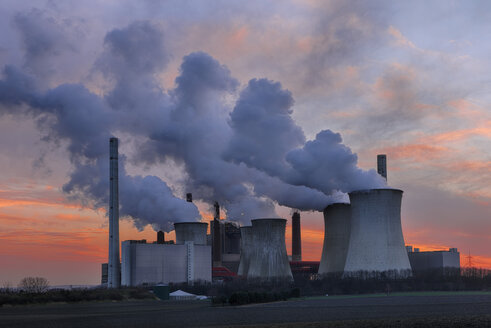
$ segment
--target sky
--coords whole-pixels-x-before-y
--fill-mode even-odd
[[[0,8],[0,284],[16,284],[25,276],[44,276],[53,284],[99,284],[101,263],[107,261],[108,225],[106,213],[108,185],[108,137],[120,138],[121,212],[120,239],[156,239],[154,228],[167,230],[166,239],[173,239],[172,221],[211,219],[211,203],[217,198],[223,205],[223,214],[245,224],[253,217],[273,215],[290,219],[293,208],[301,208],[303,259],[320,260],[325,222],[319,209],[330,202],[346,199],[346,191],[383,185],[374,172],[377,154],[388,154],[388,186],[404,190],[401,215],[405,243],[426,250],[460,249],[462,266],[471,253],[473,266],[491,268],[491,39],[491,4],[487,1],[325,1],[309,0],[259,1],[22,1],[4,0]],[[194,192],[195,206],[183,202],[185,192]],[[286,234],[288,252],[291,248],[290,220]]]

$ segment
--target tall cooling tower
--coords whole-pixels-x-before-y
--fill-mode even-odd
[[[278,278],[285,278],[292,279],[292,275],[286,250],[285,238],[286,220],[277,218],[269,218],[265,219],[258,219],[252,220],[252,232],[253,236],[252,240],[253,244],[247,276],[247,278],[255,278],[263,280],[268,280]]]
[[[344,271],[347,273],[359,271],[388,271],[395,270],[403,274],[409,274],[411,269],[403,238],[400,214],[401,210],[402,190],[390,189],[372,189],[368,190],[356,191],[349,193],[351,208],[351,230],[349,247]]]
[[[247,276],[252,250],[253,250],[253,241],[252,226],[245,226],[240,228],[241,238],[241,245],[240,260],[237,275],[245,277]]]
[[[181,222],[179,223],[174,223],[175,230],[176,236],[176,244],[183,244],[187,241],[191,241],[198,245],[206,245],[206,241],[207,223],[197,222]]]
[[[110,185],[109,208],[109,245],[108,268],[108,288],[119,288],[121,280],[120,264],[119,227],[119,197],[118,174],[118,138],[110,138]]]
[[[327,206],[324,210],[324,220],[325,228],[324,241],[322,255],[318,273],[320,274],[335,273],[342,273],[344,270],[350,239],[350,222],[351,210],[349,204],[341,203],[337,203]]]

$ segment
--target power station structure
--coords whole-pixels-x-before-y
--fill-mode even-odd
[[[350,238],[344,271],[347,274],[362,271],[392,271],[402,275],[410,275],[411,269],[405,246],[402,230],[400,214],[401,210],[402,190],[394,189],[371,189],[367,190],[356,191],[349,193],[351,213],[350,219]]]
[[[428,270],[445,272],[445,270],[450,269],[460,269],[460,254],[457,248],[451,248],[445,251],[428,251],[420,252],[419,248],[414,248],[414,250],[412,246],[406,246],[406,251],[407,249],[409,259],[412,269],[415,273],[419,272],[430,271]]]
[[[119,197],[118,174],[118,138],[110,138],[109,146],[110,148],[110,184],[109,207],[109,244],[108,267],[108,288],[119,288],[121,281],[119,245]]]
[[[292,261],[297,262],[302,260],[301,238],[301,234],[300,213],[297,211],[295,211],[292,216]]]
[[[350,239],[351,225],[351,211],[350,204],[342,203],[335,203],[326,207],[323,212],[324,218],[324,240],[321,259],[318,272],[319,274],[338,273],[343,273],[344,271]]]
[[[122,264],[119,255],[118,149],[118,138],[110,138],[109,252],[108,265],[103,265],[103,278],[106,271],[108,287],[151,285],[163,283],[185,283],[192,284],[197,281],[212,281],[212,272],[220,270],[252,280],[293,279],[291,264],[297,272],[311,272],[318,263],[318,274],[342,273],[346,275],[373,271],[380,272],[389,271],[404,275],[411,275],[411,264],[427,263],[429,257],[441,259],[451,266],[456,266],[456,250],[449,254],[412,255],[406,251],[401,224],[401,212],[402,190],[385,188],[353,191],[349,193],[350,204],[337,203],[327,206],[323,211],[325,228],[324,243],[320,262],[302,262],[300,213],[296,210],[292,216],[292,264],[288,258],[285,241],[286,220],[279,218],[252,219],[252,226],[241,227],[230,221],[220,220],[220,208],[218,202],[214,204],[215,213],[210,225],[210,234],[206,235],[208,223],[196,222],[180,222],[174,224],[176,241],[165,242],[165,233],[158,231],[156,243],[148,243],[144,240],[127,240],[122,243]],[[377,155],[377,169],[380,175],[387,179],[386,155]],[[188,193],[185,200],[192,202],[192,194]]]
[[[385,178],[386,182],[387,180],[387,156],[384,154],[380,154],[378,155],[377,156],[377,170],[378,174]]]
[[[211,247],[206,244],[206,235],[207,223],[195,222],[174,223],[176,234],[176,244],[154,243],[148,243],[144,240],[140,241],[132,240],[122,242],[122,286],[136,286],[175,283],[187,283],[191,286],[195,281],[211,282],[212,278],[211,273]]]
[[[258,279],[262,280],[281,279],[293,279],[286,249],[285,238],[286,220],[278,218],[265,218],[261,219],[256,219],[252,220],[252,248],[250,256],[249,265],[247,272],[247,279]]]
[[[240,261],[237,273],[240,276],[247,277],[251,256],[252,251],[254,246],[253,239],[253,235],[252,226],[244,226],[240,228],[241,238],[241,244]]]

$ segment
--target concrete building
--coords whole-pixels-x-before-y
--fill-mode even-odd
[[[408,253],[409,260],[413,271],[418,272],[429,270],[443,270],[446,268],[453,268],[457,269],[460,268],[460,254],[456,248],[451,248],[447,251],[425,251],[427,252],[412,251],[412,246],[406,246]]]
[[[296,211],[295,211],[292,216],[292,261],[302,261],[301,239],[301,232],[300,213]]]
[[[319,266],[318,274],[337,273],[341,273],[344,271],[350,238],[350,221],[351,212],[349,204],[341,203],[337,203],[327,206],[324,210],[324,224],[325,228],[324,241],[321,260]]]
[[[349,193],[351,210],[351,220],[350,239],[344,272],[348,274],[359,271],[395,271],[402,275],[410,275],[411,269],[402,232],[400,211],[401,213],[402,190],[392,189],[373,189],[369,190],[356,191]]]
[[[245,226],[240,228],[241,238],[241,244],[240,261],[237,273],[240,276],[247,277],[251,255],[253,248],[253,243],[252,226]]]
[[[188,241],[192,242],[196,245],[207,245],[206,235],[207,229],[208,224],[200,222],[180,222],[174,224],[176,237],[176,244],[183,244]]]
[[[293,279],[286,249],[285,238],[286,220],[278,218],[252,219],[252,238],[253,248],[251,254],[247,276],[248,279],[256,279],[267,280],[280,278]]]
[[[122,242],[122,286],[128,286],[151,285],[162,283],[166,284],[171,283],[185,283],[192,284],[196,281],[212,281],[211,254],[211,247],[206,244],[206,232],[207,224],[198,222],[190,222],[188,223],[175,223],[176,235],[176,244],[146,243],[145,239],[140,241],[130,240]]]

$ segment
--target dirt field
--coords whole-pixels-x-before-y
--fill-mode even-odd
[[[273,327],[281,328],[302,327],[399,327],[491,327],[491,293],[484,294],[434,294],[360,297],[330,297],[234,307],[211,307],[208,301],[184,302],[141,301],[35,305],[29,306],[6,307],[0,308],[0,327],[132,327],[144,328],[149,327]]]

